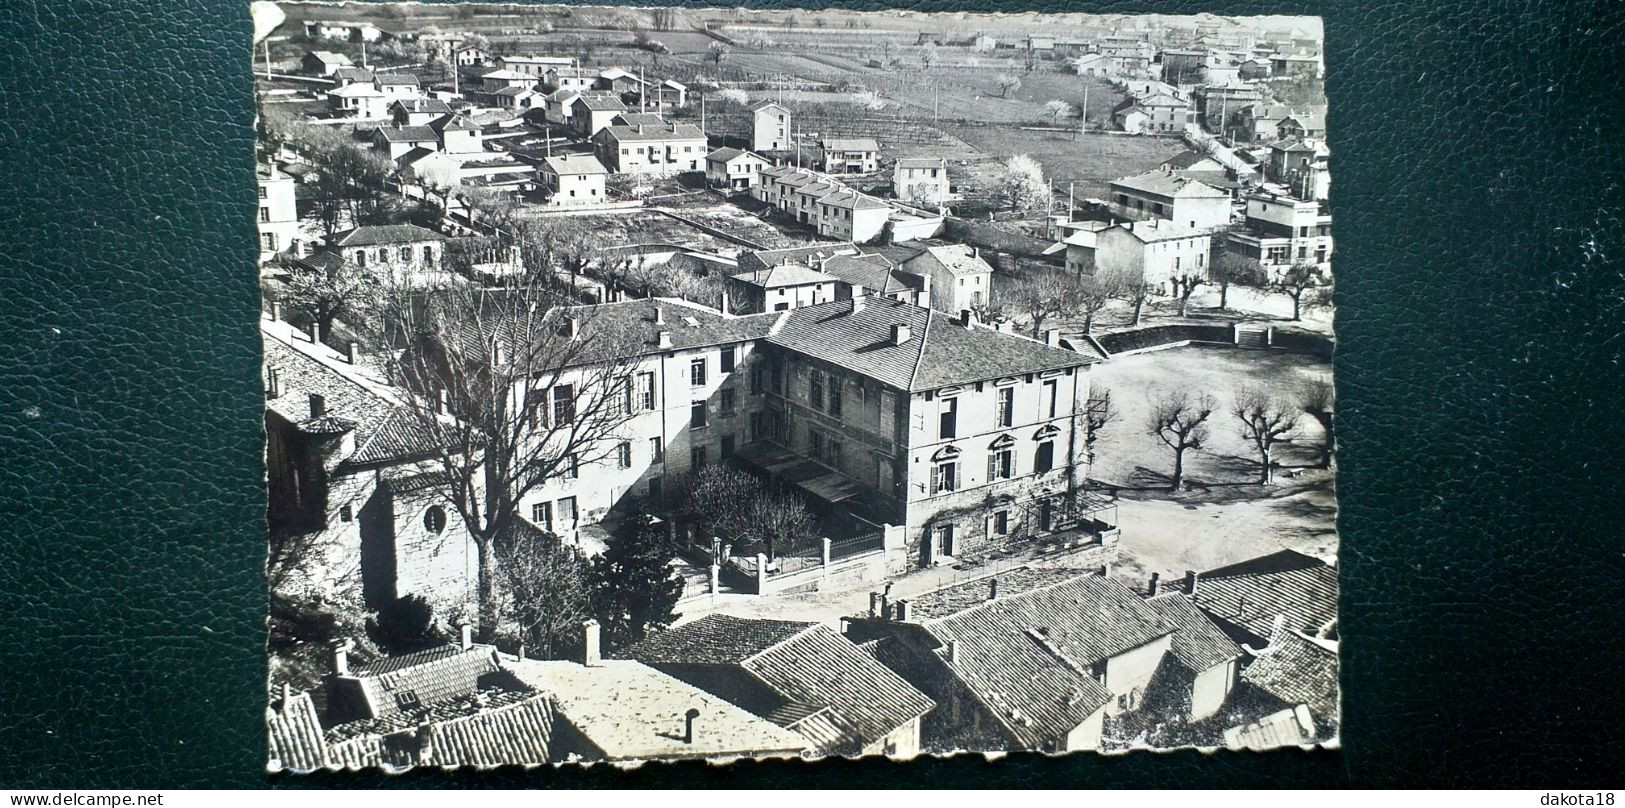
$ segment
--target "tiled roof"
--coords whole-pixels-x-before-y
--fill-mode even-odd
[[[803,622],[751,619],[718,614],[712,614],[688,624],[656,633],[616,654],[620,658],[637,660],[646,663],[737,664],[806,630],[810,624]]]
[[[787,263],[767,268],[734,274],[730,277],[736,280],[769,289],[792,286],[834,282],[836,278],[830,275],[799,264]]]
[[[922,621],[946,617],[983,604],[989,600],[996,579],[999,597],[1008,597],[1064,582],[1083,574],[1075,569],[1019,567],[1014,569],[936,589],[908,599],[911,621]]]
[[[453,111],[448,103],[438,99],[428,98],[399,99],[390,106],[392,111],[399,107],[402,111],[414,113],[449,114]]]
[[[1179,108],[1188,107],[1188,103],[1180,99],[1164,93],[1158,93],[1140,98],[1137,102],[1141,107],[1175,107]]]
[[[369,68],[353,67],[340,67],[334,72],[333,77],[336,81],[350,80],[360,82],[366,82],[370,83],[374,78],[374,74]]]
[[[1092,363],[1093,359],[979,325],[970,329],[927,309],[884,299],[868,301],[861,311],[854,314],[849,299],[787,311],[783,325],[768,338],[771,343],[819,358],[901,390],[915,392],[1016,374],[1068,368]],[[892,343],[893,325],[908,326],[911,336],[900,345]]]
[[[1189,178],[1179,176],[1157,169],[1139,175],[1117,179],[1110,183],[1113,189],[1122,188],[1135,191],[1169,197],[1220,197],[1227,196],[1224,192]]]
[[[796,263],[809,264],[821,258],[842,254],[854,254],[858,252],[857,246],[849,242],[819,244],[803,247],[745,252],[740,255],[739,262],[741,269],[754,269],[786,263]]]
[[[1240,679],[1288,705],[1304,704],[1319,719],[1336,719],[1338,703],[1338,661],[1336,652],[1294,631],[1284,631],[1241,672]]]
[[[618,125],[635,126],[639,125],[656,127],[667,126],[668,122],[658,113],[640,112],[628,112],[617,116],[612,123]]]
[[[860,748],[885,736],[930,710],[935,703],[826,625],[710,615],[695,622],[656,634],[632,647],[621,655],[647,663],[738,665],[764,683],[787,702],[770,718],[784,726],[794,725],[804,734],[816,727],[812,737],[825,751],[837,751],[820,732],[839,731]],[[828,707],[834,712],[805,727],[796,724],[817,713],[819,707]]]
[[[919,288],[922,284],[918,277],[895,270],[889,260],[879,255],[854,256],[850,255],[841,255],[821,260],[819,264],[824,272],[842,281],[855,286],[861,286],[873,294],[882,295],[902,290]]]
[[[434,132],[457,131],[479,131],[478,127],[468,117],[458,114],[450,114],[432,121],[428,125]]]
[[[506,764],[537,764],[550,762],[555,719],[552,700],[545,696],[529,696],[516,703],[484,709],[470,715],[430,724],[430,751],[427,759],[420,761],[423,765],[446,766],[494,766]]]
[[[326,766],[328,762],[326,744],[317,711],[308,693],[293,694],[285,703],[271,705],[267,710],[266,717],[269,740],[269,770],[274,771],[310,772]]]
[[[351,671],[351,676],[359,680],[363,689],[378,715],[388,715],[401,711],[396,699],[396,694],[410,694],[418,704],[429,705],[474,693],[480,676],[497,670],[493,648],[477,645],[466,651],[455,645],[447,645],[406,655],[385,657],[374,662],[358,666]]]
[[[370,83],[362,82],[358,82],[335,88],[328,91],[328,95],[344,98],[357,97],[382,97],[384,94]]]
[[[557,714],[591,747],[586,756],[616,761],[634,761],[661,758],[696,757],[711,758],[797,756],[811,745],[800,735],[637,661],[605,660],[590,667],[571,662],[526,660],[509,662],[509,671],[528,685],[552,696]],[[691,709],[699,711],[692,743],[684,741],[685,714]]]
[[[1119,229],[1128,233],[1141,242],[1151,243],[1207,236],[1211,234],[1199,229],[1188,227],[1166,219],[1150,219],[1137,221],[1128,221],[1101,232],[1103,234],[1113,229]]]
[[[1200,610],[1194,606],[1186,596],[1180,593],[1166,593],[1147,600],[1148,604],[1176,628],[1171,645],[1171,653],[1187,668],[1195,672],[1201,672],[1239,658],[1242,653],[1241,648],[1227,636]]]
[[[510,80],[533,79],[533,76],[515,71],[503,69],[498,69],[480,75],[480,79]]]
[[[416,75],[408,73],[378,73],[374,75],[376,80],[380,85],[393,85],[416,86],[420,86],[420,80]]]
[[[946,164],[946,158],[901,158],[896,161],[896,167],[901,168],[943,168]]]
[[[789,110],[776,102],[769,100],[762,100],[750,104],[748,108],[754,113],[772,107],[777,108],[789,113]]]
[[[1227,749],[1265,751],[1287,746],[1303,745],[1313,737],[1312,717],[1299,717],[1300,709],[1284,709],[1266,716],[1250,724],[1226,729],[1223,735]]]
[[[435,131],[428,126],[422,125],[414,125],[410,126],[388,126],[380,127],[374,131],[381,135],[386,142],[406,142],[435,141],[439,138]]]
[[[1199,577],[1195,604],[1225,626],[1234,626],[1261,640],[1269,640],[1276,615],[1285,615],[1287,628],[1315,634],[1336,619],[1339,588],[1336,569],[1315,558],[1288,550],[1202,573]]]
[[[1166,160],[1163,164],[1174,169],[1185,169],[1202,161],[1210,159],[1208,155],[1202,152],[1192,150],[1188,150]]]
[[[704,140],[706,136],[697,125],[680,123],[661,126],[645,126],[641,127],[618,125],[608,126],[602,131],[618,142],[633,142],[679,140]]]
[[[581,153],[546,157],[543,162],[547,170],[559,175],[576,174],[605,174],[609,172],[594,154]]]
[[[1306,151],[1313,152],[1314,148],[1302,141],[1289,138],[1277,141],[1269,144],[1269,148],[1273,150],[1281,150],[1289,152],[1301,152]]]
[[[707,162],[721,162],[726,163],[741,157],[749,155],[750,152],[736,148],[730,147],[723,147],[713,151],[706,156]]]
[[[925,254],[933,258],[953,276],[985,274],[992,272],[992,267],[971,247],[958,244],[927,247]],[[909,264],[905,264],[905,268],[913,269]]]
[[[339,247],[357,247],[448,240],[443,234],[411,224],[395,224],[393,225],[366,225],[332,234],[331,243]]]
[[[819,143],[825,151],[878,151],[879,147],[878,142],[872,138],[825,138]]]
[[[316,51],[311,51],[310,55],[316,58],[317,60],[327,64],[336,64],[344,66],[349,66],[354,63],[345,55],[340,53],[318,50]]]
[[[580,104],[593,111],[618,111],[627,109],[626,105],[618,98],[600,95],[581,95],[571,104]]]

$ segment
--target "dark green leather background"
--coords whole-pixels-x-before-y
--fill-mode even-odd
[[[569,786],[1534,786],[1616,785],[1625,753],[1621,487],[1625,397],[1625,246],[1622,237],[1622,13],[1611,2],[1146,2],[1021,8],[1123,12],[1324,13],[1338,241],[1346,746],[1340,753],[1190,754],[812,765],[652,766],[630,774],[600,769],[453,776],[270,778],[263,774],[262,473],[247,2],[11,1],[0,15],[0,766],[0,786],[106,787],[476,783]],[[1000,10],[968,2],[916,4],[910,8]]]

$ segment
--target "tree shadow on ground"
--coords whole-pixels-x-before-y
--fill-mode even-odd
[[[1199,475],[1187,474],[1181,491],[1170,491],[1171,474],[1137,465],[1125,485],[1103,482],[1099,484],[1124,499],[1139,501],[1162,500],[1176,502],[1192,507],[1203,505],[1220,505],[1263,500],[1282,500],[1279,507],[1291,506],[1291,499],[1312,492],[1330,493],[1330,477],[1326,475],[1285,479],[1278,477],[1273,485],[1261,485],[1256,481],[1257,464],[1252,462],[1247,479],[1218,481]],[[1309,517],[1324,517],[1326,511],[1335,513],[1335,504],[1310,503],[1313,508],[1324,509],[1304,514]]]

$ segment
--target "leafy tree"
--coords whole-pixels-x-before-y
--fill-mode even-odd
[[[999,74],[996,78],[996,82],[1000,89],[1002,98],[1008,98],[1010,94],[1019,90],[1022,85],[1021,78],[1010,74]]]
[[[1049,191],[1041,165],[1028,154],[1016,154],[1008,158],[993,178],[993,191],[1013,211],[1026,212],[1048,204]]]
[[[1312,264],[1299,263],[1284,271],[1271,286],[1272,290],[1290,298],[1293,303],[1293,321],[1300,321],[1306,293],[1321,285],[1323,275],[1319,267]]]
[[[715,94],[715,98],[720,101],[736,104],[743,106],[748,104],[750,99],[745,90],[736,88],[729,88],[720,90]]]
[[[1300,413],[1292,402],[1273,395],[1262,389],[1249,387],[1238,390],[1235,394],[1231,411],[1241,424],[1240,436],[1252,443],[1259,456],[1261,469],[1259,484],[1266,485],[1273,482],[1274,461],[1273,452],[1276,444],[1290,441],[1294,435]]]
[[[335,323],[341,318],[360,319],[372,313],[378,304],[381,287],[378,276],[340,257],[325,269],[298,267],[290,269],[279,294],[280,300],[305,314],[317,327],[318,339],[326,340],[331,337]]]
[[[502,623],[526,649],[544,659],[559,658],[574,647],[577,627],[591,614],[594,580],[592,567],[576,548],[566,545],[522,522],[515,522],[513,529],[496,543],[500,591]]]
[[[1256,260],[1228,251],[1220,253],[1212,265],[1210,273],[1210,280],[1219,287],[1220,295],[1218,307],[1222,309],[1226,308],[1228,291],[1231,285],[1256,285],[1262,283],[1264,274],[1261,264]]]
[[[719,41],[714,41],[707,47],[707,58],[712,61],[716,69],[720,70],[720,65],[729,55],[731,51],[727,45]]]
[[[1324,436],[1319,464],[1319,468],[1330,468],[1335,442],[1334,426],[1335,392],[1332,384],[1323,378],[1307,384],[1299,394],[1299,406],[1302,411],[1314,418],[1322,428]]]
[[[1209,436],[1208,420],[1218,406],[1213,396],[1203,393],[1193,395],[1183,389],[1162,394],[1153,401],[1145,422],[1146,431],[1168,447],[1174,452],[1174,464],[1169,491],[1179,491],[1184,484],[1185,455],[1188,451],[1201,449]]]
[[[1045,111],[1052,119],[1052,123],[1058,125],[1060,117],[1070,117],[1074,115],[1076,111],[1070,104],[1064,101],[1056,99],[1050,101],[1045,104]]]
[[[673,610],[682,592],[683,584],[669,565],[677,551],[664,524],[646,519],[631,534],[611,541],[605,553],[594,560],[592,566],[593,591],[592,610],[602,626],[606,647],[619,648],[642,639],[651,631],[669,626],[676,617]]]

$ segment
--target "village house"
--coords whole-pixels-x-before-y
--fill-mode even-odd
[[[1281,138],[1280,129],[1281,125],[1291,114],[1291,110],[1285,105],[1260,102],[1253,104],[1249,104],[1232,113],[1230,131],[1236,138],[1251,141],[1273,141]]]
[[[482,48],[472,45],[463,45],[454,51],[452,61],[458,67],[472,67],[488,65],[493,61],[490,52]]]
[[[1312,744],[1335,737],[1339,707],[1338,652],[1339,643],[1335,640],[1309,635],[1297,630],[1285,629],[1275,634],[1267,646],[1257,649],[1247,647],[1251,657],[1240,676],[1241,686],[1236,701],[1244,703],[1252,715],[1265,714],[1256,723],[1228,729],[1225,734],[1227,746],[1244,748],[1262,745],[1245,743],[1248,736],[1267,726],[1275,730],[1274,746]],[[1283,713],[1292,716],[1292,721],[1281,721]]]
[[[935,207],[942,204],[949,197],[949,180],[945,158],[899,158],[894,165],[892,182],[894,196],[900,200]]]
[[[376,25],[366,22],[321,21],[308,21],[304,23],[306,36],[312,38],[333,39],[354,42],[377,42],[385,36],[385,32]]]
[[[1228,131],[1231,120],[1231,114],[1245,107],[1262,101],[1262,92],[1254,85],[1239,83],[1202,86],[1195,91],[1194,96],[1197,106],[1197,112],[1203,125],[1211,132]]]
[[[706,156],[706,177],[708,185],[714,188],[726,189],[731,191],[748,190],[756,185],[759,180],[760,171],[770,165],[765,159],[751,152],[729,147],[716,149]]]
[[[1157,288],[1162,288],[1175,278],[1191,275],[1207,277],[1212,246],[1211,236],[1208,232],[1161,219],[1125,222],[1099,231],[1095,237],[1094,263],[1096,272],[1107,277],[1143,281]]]
[[[939,311],[954,315],[969,309],[979,309],[992,301],[992,267],[980,256],[980,248],[961,244],[932,244],[923,246],[919,254],[900,263],[899,268],[904,272],[929,278],[930,305]]]
[[[590,91],[594,88],[598,78],[598,73],[589,69],[574,67],[561,67],[549,67],[543,74],[542,85],[552,91],[565,90],[583,93]]]
[[[436,134],[440,150],[453,155],[467,155],[485,151],[480,129],[467,117],[461,114],[449,114],[440,117],[430,122],[427,127]]]
[[[1150,97],[1157,95],[1167,95],[1175,98],[1184,99],[1183,91],[1178,87],[1155,79],[1129,79],[1122,82],[1122,89],[1132,98]]]
[[[1208,54],[1201,50],[1177,50],[1169,49],[1160,53],[1163,80],[1173,84],[1194,84],[1202,80],[1208,61]]]
[[[422,97],[421,82],[416,75],[408,73],[375,73],[374,83],[377,88],[385,97],[386,105],[397,100]]]
[[[618,657],[635,660],[678,679],[718,695],[745,710],[801,734],[816,755],[886,755],[908,758],[920,753],[920,722],[936,703],[830,627],[814,623],[740,618],[713,614],[699,620],[658,633],[618,653]]]
[[[374,148],[384,153],[390,160],[395,161],[414,149],[421,148],[439,150],[439,138],[436,132],[426,125],[392,125],[379,127],[372,132],[372,143]]]
[[[775,312],[821,304],[836,299],[838,278],[798,263],[783,263],[731,275],[726,284],[737,313]]]
[[[824,172],[834,174],[864,174],[873,173],[879,170],[879,145],[873,138],[826,138],[820,141],[821,161]]]
[[[1060,240],[1045,251],[1045,255],[1063,254],[1065,270],[1076,277],[1093,276],[1096,270],[1095,258],[1098,234],[1112,225],[1107,222],[1088,220],[1079,222],[1057,222],[1052,228],[1052,238],[1058,236]]]
[[[562,125],[573,128],[573,103],[581,94],[575,90],[558,89],[544,95],[541,100],[541,104],[544,111],[544,118],[547,123]]]
[[[593,138],[611,125],[615,118],[629,111],[627,106],[618,98],[606,95],[592,94],[578,96],[571,100],[568,118],[570,125],[579,136]],[[613,161],[606,159],[605,164],[614,165]]]
[[[1269,57],[1271,68],[1271,75],[1277,77],[1310,76],[1319,77],[1323,70],[1320,57],[1314,55],[1294,53],[1276,53]]]
[[[490,94],[510,87],[525,89],[533,88],[536,83],[535,77],[515,71],[498,69],[480,75],[481,88],[485,93]]]
[[[515,54],[506,54],[497,57],[497,62],[501,70],[524,74],[540,80],[551,70],[564,67],[574,67],[576,60],[570,57],[556,57]]]
[[[839,282],[835,299],[848,299],[858,296],[890,300],[922,307],[930,306],[932,277],[902,270],[891,257],[875,254],[842,254],[818,258],[814,264],[819,270],[836,278]]]
[[[607,170],[595,155],[589,154],[570,154],[545,157],[539,169],[544,186],[549,190],[548,205],[600,204],[607,200],[605,185]]]
[[[311,75],[323,77],[330,77],[341,68],[353,67],[353,63],[348,56],[341,53],[317,50],[309,52],[302,58],[301,65],[304,72]]]
[[[340,351],[312,339],[310,332],[284,321],[274,303],[270,320],[261,320],[265,371],[268,492],[273,575],[284,583],[326,593],[335,602],[374,609],[403,597],[418,596],[437,606],[454,609],[471,602],[475,589],[473,544],[455,510],[447,508],[424,481],[431,472],[432,442],[418,431],[406,409],[406,392],[389,384],[383,369],[351,344]],[[309,257],[294,271],[321,271],[339,258],[330,252]],[[309,566],[284,569],[278,563],[298,554]],[[304,580],[306,569],[319,571],[317,579]]]
[[[1276,134],[1279,139],[1312,140],[1324,140],[1326,135],[1325,112],[1302,112],[1289,114],[1277,125]]]
[[[341,67],[335,71],[332,77],[336,87],[343,87],[360,82],[370,85],[375,81],[375,75],[370,69],[361,67]]]
[[[875,657],[939,704],[927,715],[922,729],[926,750],[1003,749],[1056,753],[1100,749],[1106,717],[1140,711],[1179,629],[1127,586],[1096,571],[1023,567],[892,602],[876,592],[870,616],[846,619],[846,633],[853,642],[875,642]]]
[[[685,172],[703,170],[703,160],[708,150],[706,135],[696,125],[684,123],[673,123],[665,125],[607,125],[591,136],[601,160],[615,172],[662,176]],[[578,123],[584,115],[595,114],[582,106],[585,98],[576,100]]]
[[[1178,591],[1159,592],[1157,576],[1153,573],[1152,589],[1146,602],[1168,623],[1176,628],[1167,657],[1152,689],[1164,703],[1159,711],[1179,715],[1190,722],[1198,722],[1216,715],[1230,698],[1237,686],[1243,650],[1193,604],[1188,596]]]
[[[749,109],[752,117],[751,149],[758,152],[765,151],[782,151],[791,149],[793,131],[791,113],[789,109],[773,101],[759,101],[750,105]]]
[[[1330,177],[1327,161],[1329,155],[1323,144],[1297,140],[1282,140],[1269,145],[1269,153],[1264,168],[1266,178],[1286,186],[1299,197],[1321,200],[1328,198]]]
[[[1256,649],[1264,647],[1273,641],[1281,630],[1300,632],[1309,636],[1330,639],[1337,638],[1337,607],[1339,587],[1336,568],[1311,556],[1289,550],[1281,551],[1201,573],[1187,572],[1186,594],[1224,631],[1237,642]]]
[[[389,105],[388,111],[394,124],[398,126],[424,126],[443,116],[452,114],[453,110],[446,102],[437,99],[425,98],[410,98],[395,101]]]
[[[1246,197],[1247,212],[1242,229],[1226,234],[1226,250],[1258,262],[1271,279],[1296,264],[1309,264],[1328,271],[1333,250],[1330,215],[1321,202],[1303,200],[1261,191]]]
[[[753,191],[753,197],[777,208],[801,223],[812,227],[819,235],[860,244],[870,242],[883,234],[893,211],[889,206],[875,198],[853,191],[837,180],[806,169],[782,166],[763,169],[760,173],[761,182]]]
[[[299,222],[296,204],[296,182],[294,178],[278,170],[274,164],[257,165],[256,180],[259,203],[257,218],[259,259],[262,263],[281,253],[289,251],[298,252]]]
[[[1111,181],[1109,202],[1112,215],[1133,220],[1166,219],[1188,228],[1203,230],[1213,230],[1227,227],[1231,221],[1232,207],[1229,193],[1188,177],[1178,175],[1170,170],[1160,168],[1143,174]]]
[[[1172,95],[1158,94],[1126,102],[1114,112],[1114,119],[1123,130],[1132,134],[1155,133],[1183,134],[1195,119],[1188,103]]]
[[[447,237],[434,231],[410,224],[366,225],[336,233],[328,238],[326,249],[361,267],[383,267],[393,271],[403,271],[409,276],[433,272],[442,268]]]
[[[334,113],[362,120],[386,118],[388,105],[394,100],[381,91],[373,81],[356,81],[351,83],[339,85],[327,92],[330,107]]]

